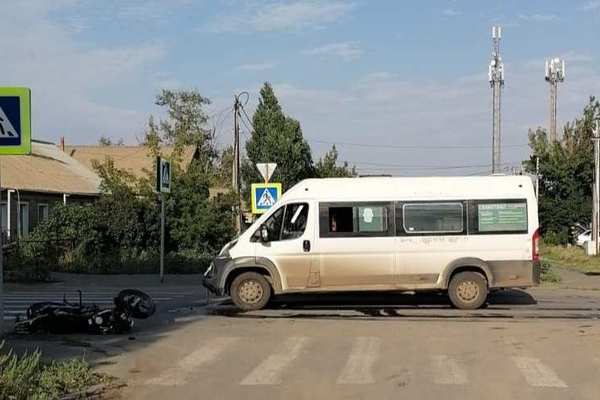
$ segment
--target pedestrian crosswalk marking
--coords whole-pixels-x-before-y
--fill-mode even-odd
[[[337,384],[367,384],[375,382],[372,372],[372,368],[379,356],[381,344],[381,339],[376,337],[357,337],[355,341],[348,359],[340,375],[337,380]]]
[[[149,380],[146,384],[174,386],[177,385],[182,385],[188,382],[190,376],[197,372],[197,369],[206,364],[216,360],[224,351],[232,346],[232,345],[240,339],[236,337],[220,337],[212,340],[191,353],[179,361],[176,366],[167,369],[164,373],[157,377]]]
[[[160,375],[144,382],[145,384],[172,386],[188,384],[213,363],[221,359],[226,352],[243,339],[239,337],[220,337],[205,342],[194,351],[184,357],[173,366],[167,369]],[[286,375],[294,376],[295,361],[301,356],[308,344],[313,341],[310,337],[287,337],[279,346],[274,346],[274,352],[268,355],[255,365],[253,369],[239,381],[239,385],[281,385],[285,380]],[[339,372],[334,384],[347,385],[376,384],[378,380],[374,371],[382,351],[382,339],[378,337],[362,336],[354,338],[347,358],[340,371],[331,371],[332,375]],[[529,386],[540,388],[567,388],[568,386],[552,369],[537,358],[530,356],[515,355],[507,357],[516,365],[518,371]],[[437,385],[469,385],[469,380],[466,365],[457,357],[446,354],[431,354],[429,358],[430,380]],[[318,366],[318,358],[313,358],[315,354],[310,354],[310,361]],[[416,371],[411,371],[411,376]]]
[[[275,204],[275,200],[267,187],[266,187],[257,203],[257,206],[260,207],[268,208]]]
[[[435,384],[448,385],[459,385],[466,384],[468,380],[466,372],[460,365],[457,360],[446,355],[436,355],[432,357],[432,364],[434,372],[433,376]]]
[[[284,370],[290,364],[297,358],[308,341],[308,337],[290,337],[285,341],[283,345],[276,353],[272,354],[261,363],[248,375],[241,381],[241,385],[276,385],[281,383]]]
[[[17,137],[19,136],[19,132],[15,129],[10,120],[6,115],[3,109],[0,106],[0,137]]]
[[[567,388],[568,387],[566,383],[559,378],[553,370],[538,359],[533,357],[514,357],[512,358],[530,386],[539,387]]]

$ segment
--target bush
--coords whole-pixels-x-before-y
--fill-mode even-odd
[[[561,281],[561,277],[556,272],[550,262],[544,260],[542,261],[541,262],[541,282],[557,283]]]
[[[552,231],[548,231],[544,233],[543,238],[544,242],[549,245],[563,245],[568,243],[569,239],[568,232],[565,230],[560,232]]]
[[[82,359],[72,359],[64,361],[54,361],[40,369],[37,379],[37,384],[31,398],[37,400],[43,400],[58,399],[63,395],[69,393],[76,393],[84,391],[88,387],[98,383],[100,377],[93,373],[87,363]]]
[[[64,361],[53,361],[48,364],[41,363],[41,352],[26,353],[20,357],[10,351],[6,354],[1,354],[4,343],[0,343],[0,400],[49,400],[58,399],[65,395],[81,392],[91,386],[107,380],[106,377],[93,373],[89,365],[82,359],[72,359]]]
[[[35,380],[36,376],[39,372],[40,366],[40,354],[38,351],[18,357],[10,351],[8,354],[0,354],[0,399],[8,399],[21,400],[30,399],[34,388],[32,384]],[[0,343],[0,353],[2,350],[4,343]]]

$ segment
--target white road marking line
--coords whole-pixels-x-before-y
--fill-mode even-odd
[[[189,381],[191,375],[200,367],[205,364],[215,360],[226,350],[240,339],[236,337],[220,337],[210,341],[182,359],[173,367],[169,368],[162,374],[145,382],[146,384],[170,386],[182,385]]]
[[[356,338],[347,362],[337,380],[336,384],[369,384],[375,382],[372,373],[372,368],[379,355],[381,344],[381,339],[376,337],[360,337]]]
[[[268,357],[246,376],[240,383],[242,385],[276,385],[281,383],[284,369],[294,360],[300,355],[302,349],[308,341],[308,337],[290,337],[285,341],[283,345],[276,353],[272,354]]]
[[[567,388],[568,386],[565,382],[561,380],[553,370],[538,359],[533,357],[512,357],[517,366],[525,378],[529,385],[536,387],[544,387]]]
[[[64,298],[62,296],[58,297],[45,296],[33,297],[18,297],[6,296],[5,299],[6,301],[30,303],[43,302],[57,302],[62,303]],[[113,302],[115,296],[100,296],[96,297],[86,296],[82,298],[83,303],[104,302]],[[155,302],[162,301],[166,301],[179,300],[180,298],[175,296],[169,297],[162,297],[150,296]],[[66,296],[66,300],[71,303],[79,303],[79,298]]]
[[[180,317],[174,318],[174,322],[178,323],[185,322],[192,322],[198,320],[205,319],[206,317],[206,315],[194,315],[190,316]]]
[[[466,372],[459,364],[456,359],[452,358],[447,355],[437,355],[432,357],[432,361],[434,372],[434,381],[436,384],[451,385],[459,385],[466,384],[468,380]]]

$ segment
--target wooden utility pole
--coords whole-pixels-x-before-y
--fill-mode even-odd
[[[234,98],[234,144],[233,149],[234,153],[233,156],[232,179],[232,187],[237,196],[237,201],[235,219],[236,230],[240,235],[242,228],[242,217],[243,219],[242,211],[241,190],[240,167],[240,138],[239,123],[240,113],[239,115],[240,105],[239,97],[237,94]]]

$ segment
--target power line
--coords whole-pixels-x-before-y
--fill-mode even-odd
[[[484,168],[491,167],[491,164],[467,165],[405,165],[382,163],[345,160],[347,163],[370,165],[376,166],[385,167],[385,169],[429,169],[433,170],[438,169],[461,169],[480,168]],[[507,163],[503,163],[504,166],[520,165],[520,160],[519,162]],[[363,169],[380,169],[378,168],[360,168]]]
[[[489,148],[489,145],[382,145],[365,143],[347,142],[337,142],[318,140],[311,140],[309,142],[335,145],[365,147],[373,148],[394,149],[436,149],[485,149]],[[528,147],[528,144],[514,144],[512,145],[506,145],[503,147]]]
[[[404,165],[364,161],[342,160],[345,162],[356,165],[371,165],[385,168],[372,168],[358,167],[362,170],[401,169],[414,169],[437,170],[455,169],[488,168],[493,166],[491,164],[465,165],[436,166],[430,165]],[[380,145],[363,143],[343,142],[334,142],[319,140],[310,140],[311,143],[318,143],[347,146],[353,146],[373,148],[413,149],[476,149],[487,148],[490,146],[476,145],[445,145],[433,146],[411,145]],[[255,129],[251,119],[241,103],[239,108],[241,108],[244,118],[239,118],[250,133]],[[511,163],[508,162],[499,164],[505,166],[516,165],[520,165],[521,161]],[[516,144],[514,145],[507,145],[504,147],[524,147],[528,144]]]

